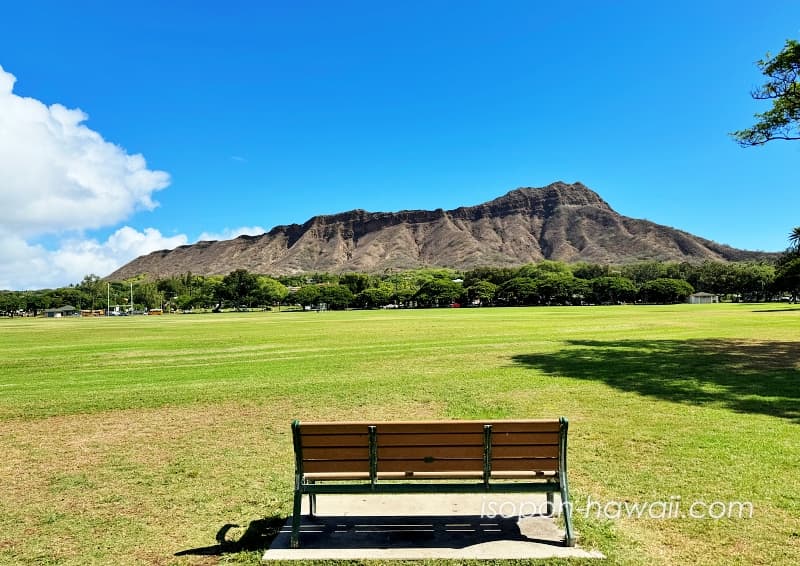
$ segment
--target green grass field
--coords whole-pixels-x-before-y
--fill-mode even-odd
[[[531,308],[305,313],[252,313],[97,319],[17,319],[0,321],[0,564],[256,564],[275,525],[290,513],[293,461],[290,420],[570,417],[570,480],[578,511],[587,498],[603,502],[651,502],[680,496],[682,502],[751,502],[753,518],[693,519],[604,519],[575,513],[580,545],[605,552],[611,563],[790,564],[800,563],[800,308],[744,305]],[[221,544],[214,537],[227,524],[235,524]]]

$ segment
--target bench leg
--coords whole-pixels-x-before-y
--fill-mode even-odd
[[[309,517],[314,518],[316,514],[316,494],[312,492],[313,493],[309,493]],[[308,483],[310,484],[314,484],[314,480],[309,480]]]
[[[554,492],[547,492],[546,496],[547,500],[546,509],[546,515],[551,517],[554,513]]]
[[[301,509],[302,493],[299,488],[295,488],[294,499],[292,522],[292,529],[290,543],[291,548],[299,548],[299,533],[301,518]]]
[[[560,484],[560,489],[563,517],[564,515],[565,529],[565,545],[569,547],[575,547],[576,541],[572,524],[572,519],[571,506],[566,478],[563,478]]]

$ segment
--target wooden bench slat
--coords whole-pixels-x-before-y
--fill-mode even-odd
[[[502,458],[498,459],[492,459],[492,471],[531,471],[535,470],[546,471],[558,471],[559,467],[559,462],[558,458],[510,458],[506,459]]]
[[[303,466],[304,472],[308,473],[329,472],[364,472],[369,473],[369,459],[365,460],[316,460],[304,461]]]
[[[557,470],[518,470],[504,471],[493,471],[491,475],[491,479],[523,479],[549,477],[555,477],[557,473]]]
[[[446,471],[442,472],[415,472],[411,473],[403,472],[379,472],[377,476],[377,480],[392,481],[399,481],[411,478],[422,479],[473,479],[477,480],[482,479],[482,472],[470,471]],[[346,473],[335,473],[309,473],[304,476],[307,480],[320,481],[353,480],[369,480],[369,474],[356,472]],[[519,476],[512,479],[521,479],[538,477],[534,474],[526,474],[514,472],[503,472],[502,479],[510,479],[511,475]]]
[[[442,458],[461,458],[482,460],[484,451],[482,446],[416,446],[394,447],[381,447],[379,442],[378,453],[378,459],[379,465],[382,460],[389,459],[406,459],[413,460],[417,459],[422,460],[427,457]]]
[[[547,432],[537,432],[533,433],[525,432],[520,433],[514,433],[492,434],[492,446],[516,445],[520,444],[527,445],[558,445],[560,438],[559,433]]]
[[[379,437],[379,445],[404,446],[425,445],[429,446],[442,445],[483,445],[483,433],[457,433],[453,434],[385,434]],[[304,447],[344,446],[355,446],[368,445],[368,435],[308,435],[302,437],[302,443]],[[558,444],[559,435],[550,433],[518,433],[493,436],[493,445],[517,445]]]
[[[389,460],[418,461],[424,469],[426,457],[436,460],[459,459],[473,460],[481,463],[483,452],[481,447],[391,447],[389,448],[379,448],[378,459],[379,469],[382,462]],[[304,463],[313,462],[328,461],[335,462],[356,460],[361,461],[369,461],[369,448],[309,448],[304,451]],[[558,446],[533,446],[531,447],[499,447],[493,450],[492,456],[493,470],[499,460],[519,459],[558,458]],[[304,469],[309,469],[305,463]]]
[[[316,435],[305,435],[301,436],[303,449],[314,447],[329,447],[349,446],[353,447],[369,445],[369,436],[366,434],[355,435],[357,434],[336,434],[328,435],[318,434]]]
[[[516,425],[520,424],[531,425],[560,423],[559,419],[492,419],[486,420],[464,419],[456,419],[454,420],[437,420],[389,421],[297,421],[304,427],[310,425],[319,425],[324,427],[350,425],[366,426],[386,424],[406,426],[411,425],[415,426],[420,425],[442,425],[447,426],[455,424],[496,423]]]
[[[318,460],[369,460],[369,446],[361,447],[303,447],[303,461]]]
[[[558,458],[559,454],[559,445],[512,445],[508,446],[492,446],[492,456],[493,460],[503,458]]]
[[[508,432],[512,433],[529,432],[527,433],[544,432],[553,432],[558,433],[560,430],[560,422],[557,420],[546,420],[542,421],[497,421],[490,423],[492,426],[493,435],[497,435]]]
[[[437,459],[431,462],[426,462],[421,459],[378,460],[378,472],[427,472],[456,471],[475,471],[482,470],[483,463],[482,459]]]
[[[384,434],[379,437],[378,442],[379,446],[483,446],[483,432],[480,433],[428,434]],[[357,435],[334,434],[330,435],[315,434],[317,435],[302,435],[303,448],[322,447],[348,447],[368,446],[369,439],[367,434]],[[559,445],[559,434],[547,433],[518,433],[512,434],[493,435],[492,447],[518,445]]]
[[[304,474],[304,479],[312,481],[333,481],[356,480],[369,480],[369,472],[308,472]]]
[[[491,424],[494,434],[510,432],[559,432],[560,423],[556,420],[535,420],[531,421],[429,421],[407,422],[362,422],[340,423],[317,423],[313,422],[301,423],[301,431],[302,435],[325,434],[367,434],[368,426],[374,425],[379,433],[394,434],[445,433],[457,433],[482,432],[484,424]]]
[[[479,433],[435,434],[384,434],[378,436],[378,444],[382,446],[424,446],[447,445],[483,445],[483,432]],[[493,435],[492,446],[514,445],[559,445],[559,433],[519,433],[513,434]]]
[[[369,423],[301,423],[300,430],[302,436],[318,434],[330,435],[335,434],[360,434],[367,435]]]
[[[483,421],[475,421],[425,421],[403,422],[349,422],[333,423],[311,422],[301,423],[301,434],[305,435],[324,434],[367,434],[369,425],[375,425],[378,433],[395,434],[416,434],[457,433],[482,432],[484,424],[491,424],[494,435],[509,432],[558,432],[560,428],[559,420]]]
[[[413,460],[379,460],[378,465],[378,472],[416,472],[466,471],[482,471],[483,460],[471,459],[437,459],[431,462],[415,459]],[[554,458],[515,458],[513,459],[492,459],[492,471],[557,471],[559,462]]]
[[[439,459],[454,458],[479,459],[483,458],[483,446],[378,446],[378,460],[393,459],[424,460],[425,456]],[[369,460],[369,446],[355,447],[338,447],[326,446],[324,447],[303,447],[303,461],[322,460]],[[511,445],[493,447],[492,452],[493,458],[558,458],[558,445]]]
[[[465,479],[481,480],[483,476],[482,472],[473,471],[449,472],[416,472],[409,475],[404,472],[381,472],[377,475],[378,480],[391,481],[399,481],[411,478],[430,480]],[[307,473],[303,475],[307,480],[316,481],[326,481],[369,480],[369,472],[322,472],[318,473]],[[504,480],[519,479],[537,479],[555,476],[555,471],[500,471],[492,473],[491,478]]]
[[[421,434],[378,434],[378,446],[435,446],[439,445],[454,446],[483,446],[484,437],[482,429],[480,432],[468,433],[455,433],[451,434],[443,433]]]
[[[461,421],[450,423],[446,422],[416,423],[375,423],[378,435],[395,434],[442,434],[465,433],[483,433],[484,423],[480,421],[473,421],[465,422]]]

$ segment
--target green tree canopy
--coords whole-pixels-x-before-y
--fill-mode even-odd
[[[313,305],[319,302],[320,294],[319,287],[316,285],[306,285],[299,289],[290,296],[290,299],[304,307]]]
[[[575,301],[577,296],[583,296],[588,290],[588,286],[585,280],[575,278],[570,271],[545,271],[535,280],[536,286],[536,292],[540,304],[569,304]]]
[[[693,287],[685,281],[681,280],[666,278],[659,278],[646,282],[640,289],[640,294],[644,302],[653,303],[677,303],[685,301],[694,291]]]
[[[753,146],[762,145],[771,140],[800,140],[800,77],[800,42],[791,39],[786,41],[784,48],[774,57],[769,54],[757,63],[760,70],[767,79],[765,84],[750,94],[756,100],[772,100],[772,108],[762,113],[756,113],[757,123],[751,127],[731,133],[741,146]]]
[[[356,303],[360,306],[368,308],[373,308],[383,306],[388,304],[392,301],[393,290],[392,286],[384,283],[377,287],[372,287],[362,290],[356,297]]]
[[[206,308],[215,307],[221,308],[221,295],[223,287],[223,277],[219,275],[210,275],[202,278],[199,282],[199,288],[197,292],[196,305]]]
[[[438,278],[424,283],[416,294],[417,301],[423,305],[428,306],[440,306],[444,304],[449,304],[455,301],[462,293],[462,285],[448,279]]]
[[[87,298],[88,306],[93,310],[101,306],[105,307],[105,295],[106,287],[100,278],[100,277],[94,274],[90,274],[85,276],[83,280],[78,284],[78,288],[85,294]]]
[[[649,281],[660,278],[665,278],[667,274],[667,268],[665,264],[657,261],[646,261],[637,263],[625,265],[621,269],[620,275],[631,280],[637,285],[641,285]]]
[[[482,304],[491,304],[496,294],[498,287],[498,285],[486,280],[478,281],[466,288],[467,296],[470,301],[478,301]]]
[[[272,278],[264,276],[257,276],[257,282],[258,286],[253,295],[257,303],[264,306],[267,306],[281,303],[287,297],[288,293],[287,287],[278,281]]]
[[[582,262],[571,265],[571,271],[576,278],[588,280],[592,280],[601,277],[609,276],[611,269],[610,265],[605,265]]]
[[[141,305],[149,309],[160,308],[162,296],[160,292],[158,291],[155,283],[150,281],[145,281],[134,287],[134,304]]]
[[[339,275],[339,284],[348,287],[353,294],[356,295],[366,289],[374,286],[377,282],[375,277],[364,273],[350,272]]]
[[[773,265],[759,264],[735,263],[737,264],[731,264],[732,278],[732,285],[736,293],[740,294],[744,300],[756,301],[766,300],[770,288],[775,278],[775,268]]]
[[[0,313],[7,314],[13,316],[17,311],[23,307],[24,298],[22,292],[6,291],[0,291]]]
[[[224,298],[232,301],[237,307],[243,304],[249,304],[252,300],[255,293],[259,288],[258,277],[244,269],[236,269],[223,278],[223,286],[222,290]]]
[[[599,277],[591,280],[590,284],[592,296],[594,301],[601,304],[606,303],[615,304],[619,302],[634,302],[638,289],[631,279],[619,276],[609,276],[607,277]]]
[[[344,285],[336,284],[324,284],[319,286],[319,303],[325,303],[331,310],[345,309],[353,302],[355,297],[350,288]]]
[[[479,267],[465,273],[463,279],[463,285],[468,288],[472,286],[479,281],[487,281],[499,285],[517,276],[517,269],[508,267]]]
[[[498,287],[496,294],[497,298],[506,304],[513,305],[520,305],[533,304],[537,297],[537,288],[536,281],[529,277],[516,277],[505,282]]]
[[[800,252],[800,226],[795,227],[789,235],[790,248],[795,251]]]
[[[773,285],[773,289],[780,292],[786,292],[790,294],[793,302],[796,302],[800,296],[800,227],[795,227],[789,235],[789,241],[790,245],[777,261],[775,276]]]
[[[778,270],[774,283],[775,287],[779,290],[789,293],[792,297],[793,302],[797,302],[798,296],[800,296],[800,258],[796,258],[790,260],[782,265]]]

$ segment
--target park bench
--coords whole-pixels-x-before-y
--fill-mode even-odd
[[[575,545],[569,500],[566,457],[568,420],[561,419],[537,420],[378,422],[293,422],[292,426],[296,465],[291,547],[298,548],[302,496],[308,493],[310,516],[316,514],[316,494],[478,493],[522,493],[531,492],[546,493],[548,513],[553,511],[553,494],[559,492],[565,524],[565,545]]]

